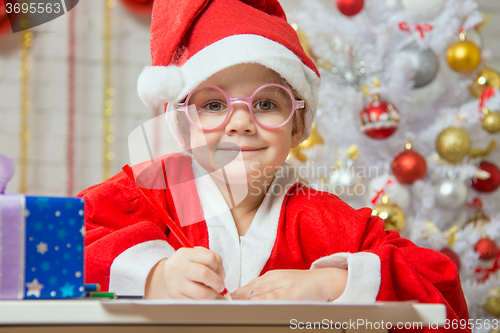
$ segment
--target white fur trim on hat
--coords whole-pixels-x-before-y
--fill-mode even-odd
[[[183,87],[183,81],[181,69],[177,66],[172,65],[170,66],[145,66],[137,81],[137,88],[138,94],[142,101],[146,106],[151,105],[155,107],[174,100],[180,93]]]

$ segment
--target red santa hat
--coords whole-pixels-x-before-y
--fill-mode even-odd
[[[301,46],[295,30],[287,23],[285,14],[278,0],[155,0],[153,8],[151,30],[151,46],[152,66],[146,66],[139,77],[137,86],[139,95],[144,104],[158,106],[168,102],[167,110],[173,110],[175,102],[180,102],[192,90],[215,73],[234,65],[246,63],[258,63],[277,72],[299,93],[306,102],[305,120],[306,130],[303,139],[308,138],[317,106],[317,94],[320,81],[320,75],[312,60],[308,57]],[[188,139],[181,134],[175,112],[167,112],[167,120],[183,149],[187,149],[189,145]]]

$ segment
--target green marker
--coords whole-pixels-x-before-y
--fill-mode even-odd
[[[116,298],[115,293],[103,292],[91,292],[90,298],[101,298],[114,299]]]

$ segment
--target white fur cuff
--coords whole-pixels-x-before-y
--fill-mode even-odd
[[[154,240],[138,244],[128,249],[115,258],[110,269],[110,278],[109,291],[124,296],[144,296],[146,280],[152,268],[161,260],[171,257],[176,251],[165,241],[161,240]]]
[[[365,252],[357,253],[337,253],[330,256],[324,257],[317,260],[311,265],[311,269],[334,267],[344,269],[348,269],[348,278],[346,288],[341,296],[332,302],[339,303],[374,303],[378,294],[381,282],[381,266],[380,259],[376,254]]]

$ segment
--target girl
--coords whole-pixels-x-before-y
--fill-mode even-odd
[[[301,183],[285,160],[289,150],[308,137],[316,109],[319,74],[312,61],[307,57],[277,0],[193,0],[189,1],[157,0],[154,4],[151,29],[151,50],[153,66],[145,68],[138,81],[138,93],[145,104],[160,105],[167,103],[167,120],[180,145],[188,154],[171,154],[162,158],[169,175],[164,189],[151,189],[152,193],[195,246],[194,250],[183,247],[123,172],[80,193],[86,203],[86,283],[100,283],[102,288],[123,295],[139,295],[148,298],[220,298],[220,292],[226,288],[238,299],[312,299],[328,301],[361,303],[365,302],[415,300],[426,303],[444,303],[449,320],[469,318],[456,267],[447,257],[435,251],[419,248],[393,231],[384,231],[384,223],[367,208],[354,210],[334,195],[309,188]],[[152,165],[142,175],[142,180],[156,182],[162,173],[162,166]]]

